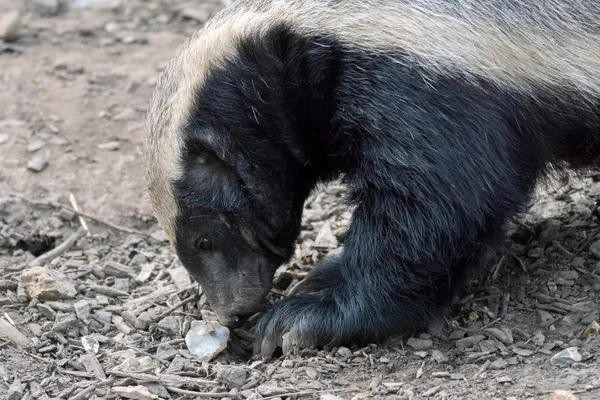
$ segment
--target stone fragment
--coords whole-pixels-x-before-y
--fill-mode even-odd
[[[42,301],[51,300],[73,299],[77,293],[77,291],[72,283],[68,280],[66,276],[60,272],[43,267],[33,267],[24,271],[21,276],[21,281],[29,298],[35,298]]]
[[[107,379],[103,369],[95,354],[87,353],[79,356],[79,362],[86,368],[87,372],[91,373],[99,379],[103,380]]]
[[[588,327],[584,330],[583,335],[586,336],[594,335],[600,331],[600,326],[597,321],[593,321],[592,323],[588,325]]]
[[[60,4],[58,0],[34,0],[33,4],[35,12],[43,17],[49,17],[54,16],[58,14],[60,10]]]
[[[247,372],[245,368],[237,366],[227,365],[222,365],[219,369],[217,373],[217,379],[221,382],[225,384],[229,388],[240,388],[245,384],[247,376]]]
[[[90,321],[91,311],[91,307],[88,301],[83,299],[73,304],[73,307],[76,314],[78,318],[82,321],[86,323]]]
[[[160,320],[157,327],[167,334],[173,336],[177,335],[179,333],[180,325],[180,318],[173,316],[168,316]]]
[[[6,395],[6,400],[20,400],[23,398],[26,385],[22,383],[20,379],[16,378],[10,386]]]
[[[595,257],[600,258],[600,240],[596,240],[598,241],[595,241],[590,245],[589,250]]]
[[[106,262],[103,269],[106,276],[112,276],[116,278],[128,278],[132,276],[131,269],[127,266],[111,260]]]
[[[81,339],[82,344],[86,352],[94,354],[97,354],[99,350],[100,344],[97,339],[91,336],[83,336]]]
[[[432,347],[433,343],[431,339],[424,339],[412,337],[408,339],[407,344],[409,346],[415,350],[422,350],[427,349]]]
[[[346,347],[341,346],[337,349],[336,356],[336,357],[344,359],[349,359],[353,355],[351,350]]]
[[[116,141],[112,141],[104,143],[97,145],[98,149],[103,150],[111,151],[115,151],[120,149],[120,142]]]
[[[572,392],[565,390],[555,390],[552,394],[551,400],[578,400],[577,396],[575,396]]]
[[[37,151],[43,148],[46,144],[44,141],[40,140],[34,140],[27,145],[27,151],[32,153]]]
[[[49,164],[48,160],[45,158],[41,156],[34,156],[28,161],[27,166],[28,169],[34,172],[41,172],[47,168]]]
[[[187,347],[191,354],[196,356],[203,360],[210,361],[226,348],[230,333],[228,328],[221,326],[218,322],[196,321],[192,321],[190,329],[186,335],[185,340]]]
[[[141,330],[145,330],[146,332],[149,328],[149,327],[152,322],[152,318],[148,312],[144,311],[137,318],[135,324],[135,328]]]
[[[496,339],[497,339],[501,342],[506,345],[511,345],[514,341],[512,333],[508,328],[502,327],[501,329],[497,328],[489,328],[484,331]]]
[[[159,399],[159,396],[150,392],[146,387],[138,385],[134,386],[115,386],[111,388],[112,392],[119,396],[123,398],[129,399],[140,400],[154,400]]]
[[[168,270],[168,272],[172,279],[178,290],[183,290],[191,285],[191,281],[188,273],[184,267],[179,267]]]
[[[16,11],[12,11],[7,13],[0,16],[0,40],[8,42],[18,39],[21,20],[20,12]]]
[[[473,335],[475,336],[465,337],[467,338],[460,339],[455,342],[456,346],[459,350],[463,350],[470,347],[475,345],[485,339],[486,338],[482,335]]]
[[[559,352],[552,356],[551,360],[551,364],[563,367],[571,366],[574,362],[579,362],[582,360],[582,356],[579,353],[577,347],[570,347]]]
[[[211,14],[208,10],[193,8],[186,8],[181,11],[181,15],[182,17],[190,19],[195,20],[201,23],[205,23],[209,18]]]

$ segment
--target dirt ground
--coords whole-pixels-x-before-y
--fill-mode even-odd
[[[250,360],[247,351],[252,341],[246,330],[233,331],[230,346],[210,362],[200,360],[189,353],[184,339],[192,321],[211,314],[197,286],[185,274],[152,217],[144,185],[140,155],[144,112],[160,71],[182,41],[225,3],[215,1],[141,0],[75,0],[63,3],[47,0],[0,0],[0,36],[15,9],[20,12],[20,27],[10,41],[0,42],[0,345],[0,399],[176,399],[180,398],[283,399],[600,399],[600,336],[595,333],[600,311],[600,231],[598,206],[600,187],[595,176],[587,176],[543,190],[529,213],[516,220],[504,253],[498,255],[488,276],[467,289],[447,325],[413,338],[398,337],[362,348],[314,350],[268,362]],[[294,260],[278,271],[274,292],[283,292],[318,261],[340,247],[350,211],[342,204],[343,188],[332,185],[317,192],[307,204],[300,243]],[[41,273],[54,277],[58,292],[36,300],[27,289],[28,275],[42,267]],[[80,206],[91,235],[80,236],[82,222],[71,208]],[[556,366],[551,357],[568,348],[567,366]],[[60,246],[76,234],[79,240],[62,251]],[[556,390],[570,391],[561,398]]]

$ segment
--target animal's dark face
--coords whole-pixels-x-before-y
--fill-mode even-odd
[[[290,208],[283,204],[281,208],[268,210],[269,204],[261,201],[264,197],[261,190],[254,190],[253,185],[244,183],[233,167],[229,166],[215,154],[192,140],[188,145],[187,159],[184,177],[177,186],[180,214],[177,219],[175,248],[181,261],[188,271],[201,285],[209,303],[224,326],[236,327],[247,317],[261,310],[264,300],[270,289],[275,270],[291,256],[298,231],[300,212],[295,219],[290,217]]]
[[[205,80],[195,89],[185,122],[178,125],[177,141],[183,146],[177,148],[180,157],[173,163],[178,171],[168,175],[178,177],[164,189],[172,189],[178,207],[163,207],[163,215],[177,208],[176,222],[172,225],[168,216],[163,218],[175,237],[174,245],[184,265],[202,286],[212,307],[224,325],[235,326],[241,318],[259,311],[270,286],[274,271],[293,254],[294,245],[299,233],[304,201],[317,180],[324,179],[329,168],[324,161],[332,156],[324,141],[333,104],[330,74],[334,74],[332,46],[316,44],[311,40],[304,40],[280,28],[263,37],[253,37],[239,42],[233,55],[205,71]],[[157,186],[154,197],[159,200],[165,197]],[[167,148],[174,142],[166,141]]]

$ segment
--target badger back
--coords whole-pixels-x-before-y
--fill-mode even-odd
[[[182,151],[186,142],[184,127],[188,125],[194,109],[194,101],[211,71],[235,60],[242,42],[248,40],[268,40],[270,31],[283,28],[307,38],[326,35],[347,52],[360,52],[389,57],[403,63],[412,63],[429,78],[436,76],[472,79],[474,84],[482,80],[519,95],[535,97],[542,93],[557,99],[572,99],[574,94],[597,105],[600,91],[600,4],[594,0],[545,0],[538,2],[501,0],[237,0],[233,5],[218,13],[201,29],[185,41],[161,75],[148,111],[144,150],[149,192],[158,221],[174,244],[178,209],[174,184],[183,174]]]

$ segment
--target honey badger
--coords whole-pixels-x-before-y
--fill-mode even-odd
[[[256,353],[268,357],[281,345],[284,349],[362,343],[425,327],[444,314],[469,275],[485,266],[492,247],[503,238],[505,222],[526,207],[537,183],[555,169],[597,167],[600,150],[600,4],[594,0],[547,0],[536,2],[506,0],[237,0],[184,42],[160,78],[149,111],[144,146],[149,191],[156,217],[186,268],[202,286],[221,323],[232,328],[261,309],[276,268],[291,258],[300,229],[304,202],[317,184],[340,178],[348,188],[348,200],[354,209],[341,253],[327,258],[303,281],[295,294],[261,316],[256,327]]]

